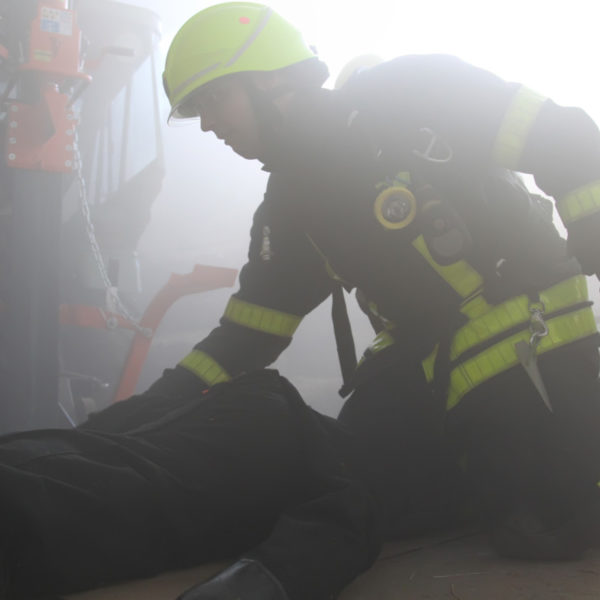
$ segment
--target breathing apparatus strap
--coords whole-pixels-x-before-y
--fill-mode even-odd
[[[343,381],[343,385],[339,392],[343,397],[350,391],[349,386],[355,372],[357,364],[355,346],[345,301],[343,287],[336,284],[333,289],[332,294],[332,307],[331,311],[337,350]]]

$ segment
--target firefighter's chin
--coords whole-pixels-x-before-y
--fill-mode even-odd
[[[242,157],[246,159],[258,159],[260,154],[260,149],[257,144],[253,144],[238,142],[230,140],[224,140],[225,145],[229,147],[237,154]]]

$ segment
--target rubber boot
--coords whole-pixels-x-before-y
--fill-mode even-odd
[[[207,582],[194,586],[179,596],[177,600],[290,600],[280,582],[260,562],[249,559],[241,559]]]

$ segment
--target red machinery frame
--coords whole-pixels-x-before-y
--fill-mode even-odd
[[[189,274],[172,274],[167,282],[152,299],[139,322],[134,324],[117,314],[107,313],[98,307],[79,305],[60,305],[60,320],[62,325],[73,325],[103,329],[123,328],[135,331],[122,373],[113,398],[113,403],[127,398],[135,393],[135,388],[154,336],[163,317],[172,304],[183,296],[233,286],[237,275],[236,269],[196,265]]]

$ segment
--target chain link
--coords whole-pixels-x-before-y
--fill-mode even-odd
[[[89,203],[86,184],[83,171],[77,127],[73,126],[73,149],[81,212],[83,214],[87,237],[89,242],[95,264],[105,289],[106,305],[108,312],[115,313],[122,317],[127,321],[140,333],[147,337],[151,337],[153,332],[148,328],[141,327],[138,320],[132,316],[120,298],[117,289],[110,280],[96,236]],[[111,317],[101,310],[102,315],[108,329],[114,329],[116,325],[116,319]]]

